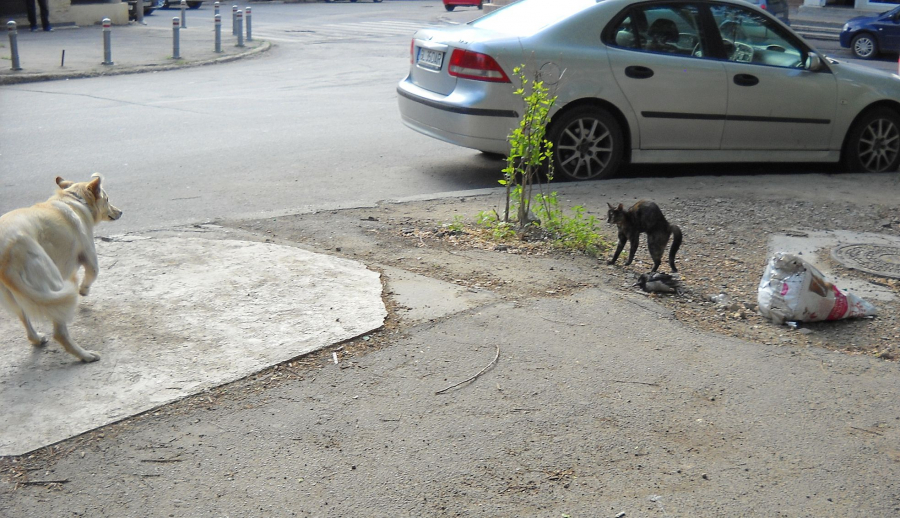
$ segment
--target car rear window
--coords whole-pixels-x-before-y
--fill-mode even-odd
[[[530,36],[543,29],[597,4],[600,0],[521,0],[502,9],[471,22],[472,26],[503,33],[521,36]]]

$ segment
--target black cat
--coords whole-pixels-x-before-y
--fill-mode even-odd
[[[678,226],[669,224],[658,206],[653,202],[641,200],[629,209],[624,209],[621,203],[615,207],[608,203],[608,223],[614,223],[618,228],[618,244],[614,254],[607,264],[614,264],[625,246],[626,241],[630,241],[630,249],[628,258],[625,265],[631,264],[638,247],[640,233],[646,233],[648,247],[654,262],[651,272],[656,272],[660,265],[665,248],[671,234],[673,238],[668,261],[672,272],[678,272],[675,263],[675,256],[682,242],[682,232]]]

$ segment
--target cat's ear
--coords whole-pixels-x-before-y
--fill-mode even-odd
[[[614,209],[613,205],[608,202],[607,203],[607,204],[610,210]]]
[[[617,208],[617,210],[624,210],[623,205],[624,204],[620,203]]]

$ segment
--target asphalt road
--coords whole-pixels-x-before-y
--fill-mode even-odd
[[[449,14],[437,0],[395,0],[379,3],[252,4],[254,35],[273,42],[276,48],[256,58],[225,65],[157,73],[17,85],[0,88],[3,122],[0,126],[0,213],[48,198],[56,175],[81,180],[96,171],[104,174],[112,201],[125,210],[125,217],[114,225],[100,226],[98,233],[107,234],[237,218],[273,216],[322,209],[373,204],[382,200],[497,186],[502,164],[473,151],[440,142],[403,127],[397,110],[395,86],[407,71],[410,36],[419,26],[466,22],[482,13],[474,8],[461,8]],[[753,167],[637,167],[636,175],[660,176],[754,172]],[[187,13],[190,30],[211,30],[212,2]],[[179,9],[159,9],[145,19],[149,25],[167,29]],[[825,166],[768,166],[765,170],[819,172]],[[816,42],[825,53],[845,58],[849,55],[834,42]],[[874,67],[894,66],[881,60]]]
[[[362,205],[422,194],[496,186],[500,167],[479,154],[427,138],[402,126],[397,109],[395,87],[407,70],[410,36],[419,26],[471,19],[479,13],[475,8],[446,14],[440,2],[431,0],[376,3],[252,4],[255,36],[273,41],[276,47],[258,58],[226,65],[159,73],[19,85],[0,88],[3,122],[0,131],[0,213],[46,199],[54,188],[53,177],[86,178],[94,171],[104,174],[111,199],[126,212],[121,221],[98,229],[99,234],[149,229],[227,218],[276,215],[312,209]],[[212,19],[212,3],[188,12],[189,22],[199,30]],[[157,10],[145,20],[152,25],[168,26],[178,10]]]

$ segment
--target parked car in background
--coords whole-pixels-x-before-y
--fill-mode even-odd
[[[180,0],[158,0],[158,8],[180,8]],[[188,8],[193,9],[197,9],[201,6],[203,2],[194,0],[190,0],[186,2]]]
[[[443,5],[447,11],[452,11],[458,6],[474,6],[479,9],[483,9],[483,0],[443,0]]]
[[[768,12],[786,24],[790,26],[789,15],[789,7],[786,0],[745,0],[748,2]]]
[[[883,52],[900,52],[900,5],[892,10],[873,16],[862,16],[851,19],[843,27],[840,37],[840,43],[842,47],[851,49],[854,55],[862,59],[871,59]]]
[[[577,180],[613,177],[624,163],[781,162],[844,162],[850,171],[895,171],[900,163],[900,77],[866,67],[824,58],[790,29],[765,12],[740,0],[522,0],[463,25],[420,29],[412,38],[409,74],[397,86],[399,109],[403,123],[420,133],[461,146],[497,154],[509,154],[508,135],[517,127],[524,108],[513,69],[524,64],[527,79],[542,78],[556,97],[546,136],[552,144],[555,177]]]

